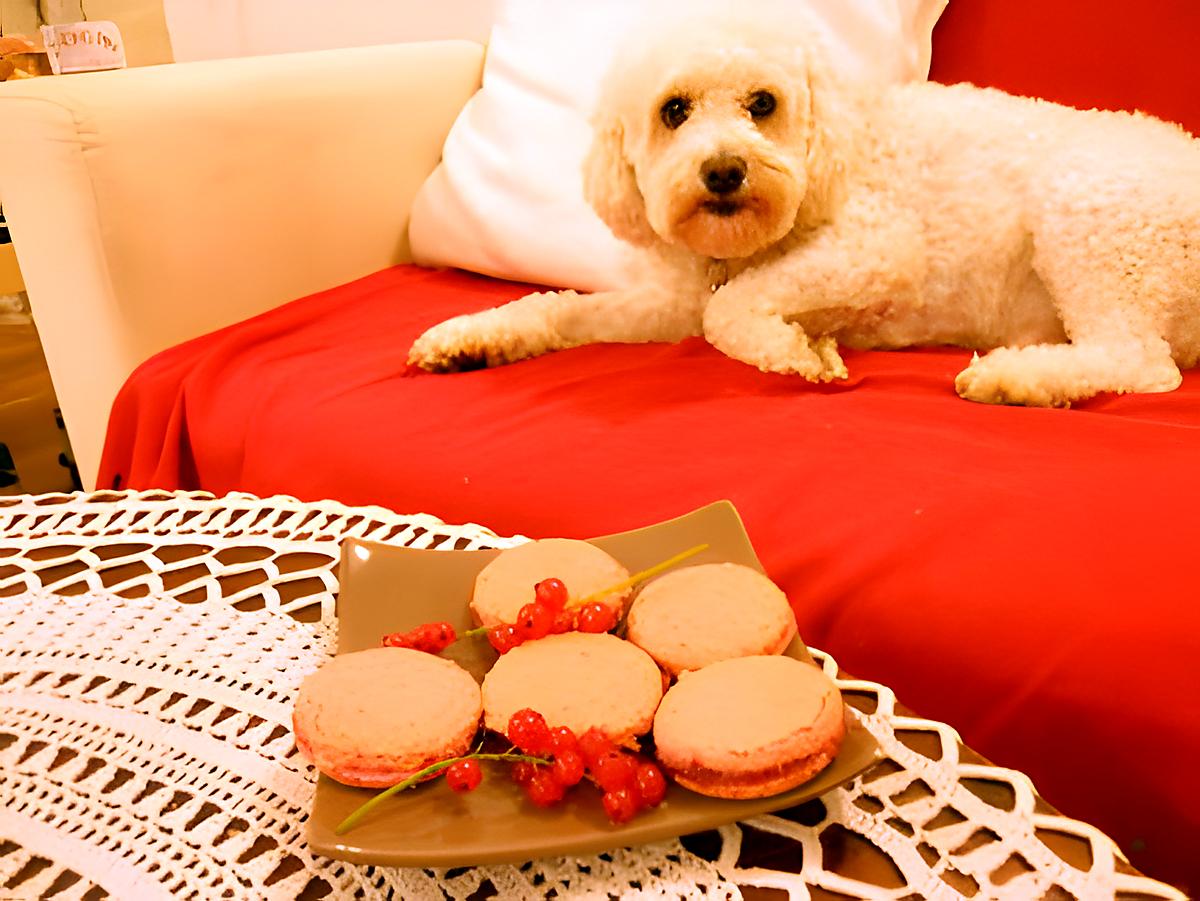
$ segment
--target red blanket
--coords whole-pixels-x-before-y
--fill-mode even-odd
[[[737,505],[765,565],[793,600],[803,637],[859,676],[884,681],[920,713],[948,721],[992,761],[1026,771],[1051,803],[1108,831],[1150,875],[1179,879],[1195,875],[1194,837],[1200,833],[1200,718],[1195,714],[1200,635],[1195,539],[1200,493],[1200,374],[1190,374],[1174,394],[1099,398],[1070,411],[980,406],[956,398],[951,383],[970,355],[956,350],[845,354],[852,378],[831,388],[758,372],[693,339],[679,345],[586,347],[495,370],[441,376],[406,373],[405,350],[420,330],[451,315],[495,305],[523,293],[520,286],[463,274],[399,267],[303,300],[163,353],[137,370],[116,402],[100,478],[101,486],[240,490],[429,512],[452,522],[478,521],[504,534],[587,536],[644,525],[727,496]]]

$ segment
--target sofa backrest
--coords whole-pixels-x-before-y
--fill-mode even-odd
[[[339,0],[333,3],[328,0],[138,0],[147,7],[162,6],[176,62],[432,40],[464,39],[486,44],[500,0]]]
[[[111,402],[130,371],[159,350],[302,296],[340,284],[408,259],[406,225],[413,196],[440,156],[446,134],[463,104],[479,86],[483,46],[460,41],[374,47],[153,67],[0,83],[0,196],[81,476],[88,486],[96,473]]]

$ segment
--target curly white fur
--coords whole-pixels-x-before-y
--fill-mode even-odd
[[[434,371],[498,364],[592,342],[674,341],[701,334],[723,353],[761,368],[820,381],[847,376],[836,346],[879,348],[945,344],[985,350],[955,380],[959,395],[976,401],[1061,406],[1103,392],[1169,392],[1200,357],[1200,143],[1178,127],[1138,114],[1078,110],[971,86],[843,84],[805,28],[705,18],[634,41],[613,67],[602,95],[584,181],[589,201],[618,237],[647,249],[658,269],[629,290],[590,295],[562,292],[532,295],[495,310],[444,322],[420,336],[409,360]],[[738,184],[712,180],[714,166]]]

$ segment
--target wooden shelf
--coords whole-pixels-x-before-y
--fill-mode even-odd
[[[0,295],[17,293],[24,290],[24,283],[16,261],[13,245],[9,244],[0,244]]]

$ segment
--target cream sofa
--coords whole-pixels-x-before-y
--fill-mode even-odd
[[[111,402],[130,371],[157,351],[307,294],[335,286],[408,259],[406,228],[411,198],[436,163],[451,123],[480,82],[484,47],[465,41],[404,44],[153,67],[0,84],[0,196],[81,475],[90,488],[99,461]]]

